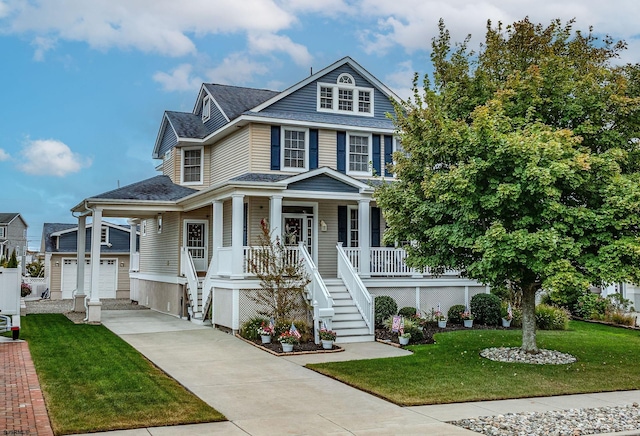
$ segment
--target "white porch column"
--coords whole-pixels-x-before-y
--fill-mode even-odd
[[[244,194],[232,194],[232,266],[231,279],[237,279],[244,278],[243,269],[244,264],[243,253],[243,234],[244,198]]]
[[[212,240],[213,253],[212,258],[212,262],[215,262],[214,275],[219,275],[220,270],[219,265],[219,248],[223,246],[223,202],[219,200],[214,200],[212,204],[213,211]]]
[[[101,208],[94,208],[92,215],[91,248],[91,276],[90,299],[87,305],[88,309],[88,315],[87,317],[89,322],[95,322],[99,323],[101,320],[101,304],[99,296],[100,262],[101,236],[102,210]]]
[[[282,210],[282,202],[283,196],[274,195],[270,197],[270,210],[269,223],[272,239],[279,237],[281,240]]]
[[[359,199],[358,222],[358,236],[359,238],[358,243],[360,251],[360,268],[359,272],[361,277],[367,278],[370,277],[370,236],[371,232],[370,225],[370,199]]]
[[[137,226],[138,220],[129,219],[128,222],[130,226],[130,242],[129,240],[130,248],[130,259],[129,272],[138,271],[138,268],[134,269],[133,260],[138,250],[137,245]]]
[[[77,246],[77,267],[76,288],[73,296],[74,304],[73,311],[78,312],[85,312],[85,291],[84,287],[85,265],[86,237],[86,215],[82,215],[78,217]]]

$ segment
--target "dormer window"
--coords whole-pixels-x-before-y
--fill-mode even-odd
[[[349,74],[343,73],[337,79],[335,84],[323,83],[318,83],[317,98],[317,110],[321,112],[329,112],[343,114],[367,116],[374,116],[373,88],[358,87],[353,77]]]
[[[205,96],[203,100],[202,111],[202,121],[205,122],[209,120],[210,119],[211,111],[211,99],[209,96]]]

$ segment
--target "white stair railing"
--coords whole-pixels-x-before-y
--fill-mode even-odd
[[[338,242],[337,246],[338,258],[338,277],[341,278],[369,329],[370,334],[374,334],[374,309],[372,296],[368,291],[354,268],[342,247],[342,242]]]
[[[320,343],[318,328],[321,321],[324,321],[331,330],[331,321],[334,315],[333,300],[315,264],[311,258],[303,242],[298,245],[299,255],[303,266],[311,281],[307,286],[307,290],[310,295],[314,312],[314,339],[316,344]]]
[[[217,274],[216,268],[217,270],[216,262],[212,260],[210,263],[204,280],[202,284],[202,308],[203,312],[202,317],[203,321],[206,317],[206,315],[204,312],[206,308],[208,300],[211,295],[211,293],[213,286],[213,276]],[[211,302],[211,306],[213,306],[213,299]]]
[[[196,269],[191,255],[189,251],[186,247],[181,247],[181,271],[187,280],[188,291],[192,307],[191,306],[192,314],[196,313],[198,301],[198,279]]]

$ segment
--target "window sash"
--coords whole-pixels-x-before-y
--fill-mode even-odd
[[[306,146],[306,131],[284,129],[283,156],[283,167],[290,168],[300,168],[302,169],[306,168],[306,159],[307,155]]]
[[[353,90],[347,89],[338,89],[338,110],[343,111],[353,112]]]
[[[349,135],[349,171],[360,172],[369,172],[369,137],[367,136]]]
[[[194,182],[201,182],[201,174],[202,150],[184,150],[183,159],[183,180],[185,183]]]

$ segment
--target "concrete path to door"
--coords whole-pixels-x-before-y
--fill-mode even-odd
[[[361,358],[402,356],[408,354],[406,350],[375,343],[347,345],[345,352],[328,354],[282,357],[277,357],[256,348],[232,336],[211,328],[197,326],[189,322],[151,311],[103,311],[102,323],[195,394],[227,417],[230,422],[184,427],[184,434],[274,435],[293,434],[321,435],[376,434],[422,434],[459,436],[476,434],[405,408],[400,407],[304,368],[302,364],[313,361],[347,360]],[[180,434],[178,427],[164,429],[169,433],[151,433],[156,434]],[[121,432],[132,436],[138,433]]]

